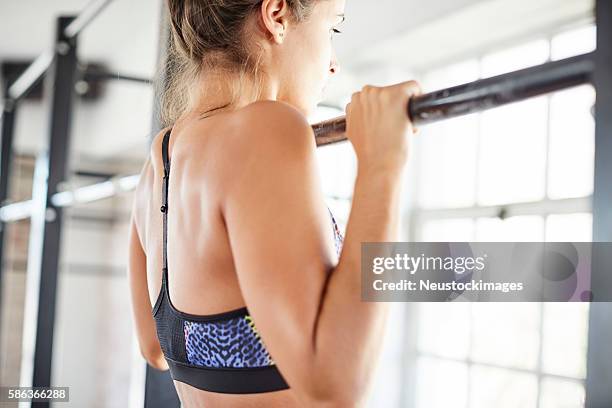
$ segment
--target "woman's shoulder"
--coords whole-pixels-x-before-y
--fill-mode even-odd
[[[297,148],[313,149],[316,147],[313,130],[303,113],[293,106],[282,101],[262,100],[250,104],[236,112],[232,126],[232,133],[238,138],[245,139],[249,146],[255,149],[271,149],[273,153],[276,149],[284,150],[290,146]]]
[[[232,113],[233,117],[224,123],[222,131],[217,134],[221,137],[215,137],[214,145],[218,165],[223,168],[222,175],[228,191],[239,185],[246,189],[262,188],[261,183],[281,176],[288,177],[292,174],[305,174],[311,170],[316,150],[316,145],[313,131],[305,116],[298,110],[287,103],[275,101],[258,101]]]
[[[283,170],[289,161],[307,163],[309,156],[315,155],[316,145],[312,128],[301,111],[289,104],[281,101],[261,100],[250,104],[237,110],[212,116],[209,120],[182,120],[176,124],[171,142],[171,155],[179,160],[191,157],[196,159],[188,162],[197,163],[196,167],[191,166],[189,174],[194,177],[202,177],[217,186],[221,184],[232,184],[231,180],[246,172],[261,170],[273,174]],[[148,173],[150,182],[153,175],[163,175],[161,155],[163,136],[170,127],[160,131],[152,140],[150,152]]]

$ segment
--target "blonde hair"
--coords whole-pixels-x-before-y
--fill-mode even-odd
[[[162,87],[158,87],[160,106],[160,121],[163,127],[171,126],[182,114],[191,107],[199,91],[193,86],[200,76],[210,70],[239,75],[239,81],[233,85],[231,104],[234,102],[247,78],[255,81],[257,97],[259,95],[262,76],[261,61],[262,52],[249,38],[248,21],[264,0],[167,0],[171,31],[171,39],[168,49],[166,62],[162,68],[165,73]],[[285,0],[296,23],[306,20],[310,15],[316,0]]]

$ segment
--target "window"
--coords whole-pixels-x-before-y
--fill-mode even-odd
[[[590,196],[593,190],[594,121],[590,111],[596,97],[591,86],[582,86],[495,109],[425,126],[413,141],[411,190],[410,227],[405,236],[414,241],[592,241],[592,222]],[[454,303],[395,303],[387,325],[386,342],[378,365],[369,406],[434,408],[439,407],[583,407],[589,303]],[[521,44],[432,70],[419,77],[424,90],[439,89],[591,51],[595,48],[595,27],[587,26]],[[353,151],[345,142],[317,149],[324,192],[329,205],[344,232],[349,213],[356,167]],[[343,114],[341,110],[321,108],[312,123]]]
[[[416,205],[411,215],[415,220],[411,238],[418,241],[592,241],[592,219],[589,199],[593,190],[594,122],[591,111],[596,95],[590,84],[423,128],[415,155],[418,159]],[[414,401],[406,401],[406,406],[427,407],[583,407],[589,303],[409,303],[406,308],[416,308],[416,383]],[[437,89],[591,51],[595,48],[595,28],[588,26],[558,34],[548,39],[539,39],[428,73],[423,82],[425,89]],[[497,217],[500,208],[507,210],[507,216]]]

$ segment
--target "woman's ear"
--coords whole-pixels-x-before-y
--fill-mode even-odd
[[[290,10],[286,0],[263,0],[260,11],[261,20],[266,37],[278,43],[281,43],[286,35],[286,31],[288,26],[290,14]]]

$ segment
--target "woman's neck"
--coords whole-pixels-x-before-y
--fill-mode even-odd
[[[204,118],[217,113],[237,110],[249,104],[258,100],[277,100],[278,94],[278,87],[276,83],[264,77],[259,81],[246,76],[241,77],[237,74],[219,74],[210,72],[202,74],[198,80],[195,92],[193,106],[193,110],[200,113]]]

